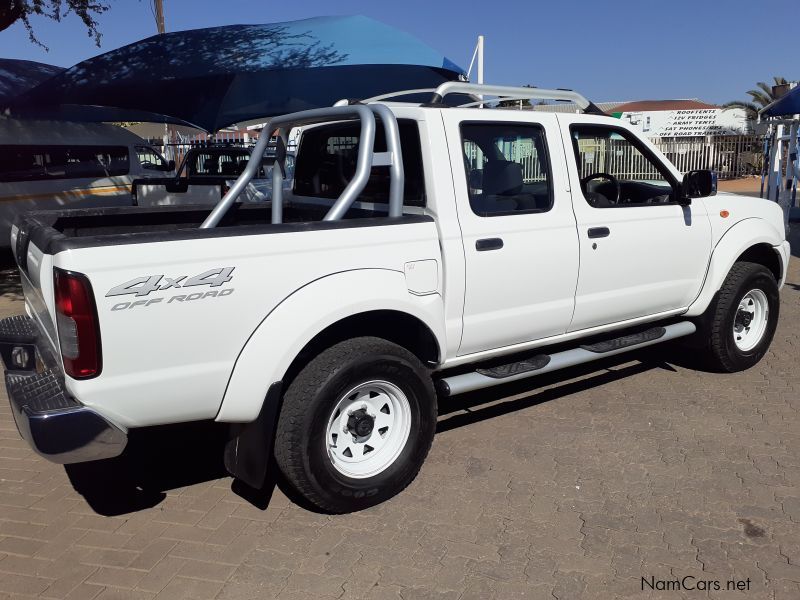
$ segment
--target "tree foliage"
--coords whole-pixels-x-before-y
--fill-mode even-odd
[[[758,89],[752,89],[747,92],[750,97],[750,101],[734,101],[728,102],[722,105],[724,109],[740,108],[745,110],[747,119],[754,120],[758,117],[758,112],[776,99],[772,93],[772,87],[764,82],[758,82],[756,85]],[[788,83],[784,77],[773,76],[774,85],[782,85]]]
[[[35,35],[30,20],[31,16],[42,16],[59,22],[68,14],[73,13],[81,19],[86,27],[88,35],[94,39],[95,43],[99,46],[101,37],[95,17],[107,11],[109,6],[103,2],[95,0],[0,0],[0,31],[3,31],[18,21],[22,22],[28,32],[31,41],[40,46],[47,48]]]

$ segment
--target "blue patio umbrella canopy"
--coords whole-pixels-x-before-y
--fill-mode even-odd
[[[0,59],[0,103],[14,98],[40,84],[44,81],[62,72],[64,68],[38,62],[12,59]]]
[[[409,34],[362,16],[324,17],[274,24],[228,26],[177,32],[151,37],[80,63],[23,95],[17,104],[18,111],[38,110],[58,104],[62,107],[80,105],[111,107],[164,115],[166,120],[195,126],[213,132],[231,124],[306,109],[327,106],[342,98],[364,98],[397,90],[433,87],[448,80],[458,79],[464,72],[449,60]]]
[[[784,116],[800,114],[800,86],[796,86],[779,99],[771,103],[761,111],[762,115],[768,117]]]
[[[0,59],[0,113],[31,118],[57,120],[93,122],[112,121],[162,121],[181,123],[182,121],[144,111],[97,106],[67,105],[55,105],[39,106],[25,105],[20,109],[21,97],[27,92],[51,78],[65,71],[65,68],[38,62],[13,59]]]

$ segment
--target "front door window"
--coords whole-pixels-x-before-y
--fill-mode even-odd
[[[665,167],[655,160],[633,136],[624,130],[606,126],[583,125],[570,128],[581,188],[585,199],[593,208],[612,208],[668,204],[678,200],[676,189]]]

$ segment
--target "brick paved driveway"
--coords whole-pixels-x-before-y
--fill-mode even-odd
[[[783,297],[781,324],[771,352],[757,368],[734,377],[702,373],[684,367],[675,355],[657,351],[546,379],[532,392],[520,386],[484,393],[443,406],[440,430],[422,475],[401,496],[377,508],[349,516],[322,516],[297,505],[284,494],[282,484],[261,496],[246,499],[235,493],[220,464],[220,429],[205,425],[153,431],[133,438],[129,455],[115,462],[64,469],[37,458],[18,437],[4,397],[0,399],[0,598],[44,597],[49,598],[404,598],[488,599],[523,598],[702,598],[707,592],[642,591],[642,577],[663,581],[690,576],[686,583],[718,579],[724,591],[711,593],[711,598],[800,599],[800,261],[795,259]],[[12,284],[0,284],[0,317],[19,312],[22,306]],[[732,578],[750,591],[725,591]]]

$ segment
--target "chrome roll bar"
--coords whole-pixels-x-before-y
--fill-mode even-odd
[[[487,85],[456,81],[451,81],[442,84],[436,88],[430,103],[440,103],[446,95],[457,93],[466,94],[474,94],[484,96],[494,96],[502,98],[556,100],[573,102],[584,111],[594,106],[590,101],[580,94],[571,90],[557,90],[538,88],[533,88]]]
[[[398,125],[394,114],[384,105],[367,106],[359,104],[352,104],[297,112],[272,118],[267,121],[242,173],[201,225],[201,230],[216,227],[241,193],[259,171],[264,153],[273,132],[278,131],[278,145],[275,164],[272,171],[272,224],[282,223],[283,203],[283,179],[285,171],[287,136],[291,127],[339,121],[359,119],[361,124],[356,169],[353,177],[322,220],[329,221],[341,219],[365,188],[373,165],[390,167],[389,217],[398,217],[402,215],[404,175]],[[374,153],[375,127],[375,115],[379,116],[385,132],[387,147],[387,153]]]
[[[404,185],[404,170],[398,124],[394,115],[390,109],[384,105],[374,104],[367,107],[380,118],[384,128],[390,171],[389,217],[402,217],[403,207]]]

